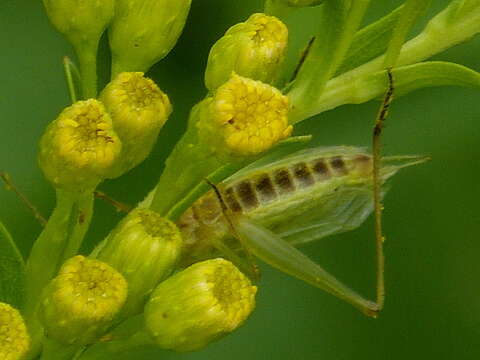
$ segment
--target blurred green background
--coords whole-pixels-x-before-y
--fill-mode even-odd
[[[478,180],[480,173],[480,94],[477,90],[457,88],[435,88],[420,91],[395,100],[384,136],[384,152],[388,154],[430,154],[432,162],[403,171],[392,180],[392,188],[386,199],[385,220],[387,268],[387,297],[385,310],[377,320],[367,318],[348,305],[319,290],[265,267],[260,287],[257,310],[240,330],[200,352],[189,354],[178,354],[143,348],[140,357],[126,353],[117,359],[357,359],[480,359],[480,260],[480,187]],[[0,0],[0,169],[9,172],[17,186],[47,215],[54,205],[54,193],[36,165],[37,143],[45,126],[69,103],[61,65],[62,56],[73,53],[68,44],[49,24],[39,0]],[[164,129],[153,154],[146,162],[122,178],[102,184],[101,189],[117,199],[132,204],[141,199],[155,183],[167,154],[184,129],[189,108],[204,95],[202,76],[209,48],[229,26],[262,9],[261,0],[224,1],[216,0],[194,0],[188,24],[177,46],[169,56],[153,68],[150,74],[170,96],[176,110]],[[374,271],[374,246],[373,223],[371,219],[359,230],[312,244],[304,248],[309,255],[354,288],[373,297]],[[317,144],[347,144],[369,146],[372,123],[379,103],[342,107],[305,122],[297,129],[297,133],[313,133]],[[0,216],[26,255],[41,227],[15,195],[2,187],[0,191]],[[120,217],[109,205],[97,200],[95,217],[84,251],[104,236]],[[480,37],[435,57],[480,69]],[[302,47],[315,21],[314,14],[303,11],[291,18],[292,50]],[[373,20],[401,1],[375,1],[366,21]],[[436,0],[431,8],[433,13],[449,2]],[[106,58],[108,54],[104,43],[101,57]]]

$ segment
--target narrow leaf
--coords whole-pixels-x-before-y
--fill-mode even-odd
[[[375,22],[363,28],[356,33],[348,52],[342,64],[337,71],[337,75],[352,69],[384,53],[389,44],[392,32],[402,12],[403,4],[387,15]]]
[[[443,86],[453,86],[480,87],[480,73],[461,65],[449,62],[433,61],[419,63],[412,65],[403,66],[396,68],[392,71],[394,78],[394,93],[396,97],[404,95],[412,91],[428,87]],[[357,104],[366,102],[379,97],[384,94],[387,84],[387,76],[386,71],[379,71],[372,74],[362,77],[355,81],[349,83],[345,83],[343,87],[327,87],[323,97],[318,102],[315,112],[317,114],[345,104]]]
[[[356,0],[353,2],[342,0],[332,0],[324,3],[322,17],[319,22],[319,27],[316,34],[317,38],[322,40],[314,42],[288,93],[292,106],[292,111],[290,117],[292,123],[296,123],[303,108],[307,107],[322,93],[328,80],[335,74],[337,69],[342,62],[349,48],[357,30],[369,5],[370,0]]]
[[[394,67],[399,56],[400,51],[409,31],[416,21],[424,12],[429,6],[432,0],[407,0],[401,12],[401,14],[396,25],[391,39],[388,48],[384,62],[384,67],[387,68]]]

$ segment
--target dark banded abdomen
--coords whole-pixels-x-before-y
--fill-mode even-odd
[[[339,177],[351,175],[352,173],[365,174],[370,173],[372,164],[370,156],[361,154],[352,157],[338,156],[323,158],[319,158],[306,162],[300,162],[287,166],[256,174],[227,186],[223,191],[224,200],[232,212],[247,212],[252,210],[263,204],[272,202],[280,197],[285,196],[293,192],[305,190],[319,182],[327,181],[333,177]]]

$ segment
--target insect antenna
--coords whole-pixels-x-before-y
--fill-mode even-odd
[[[129,205],[116,200],[105,193],[101,191],[95,191],[94,194],[95,198],[97,198],[103,200],[111,205],[115,208],[117,212],[127,213],[131,211],[133,207]]]
[[[245,247],[238,234],[233,219],[231,212],[226,205],[221,192],[219,188],[209,180],[205,178],[205,180],[212,188],[221,206],[222,213],[226,220],[230,229],[232,236],[241,244],[243,252],[245,253],[247,257],[246,261],[239,256],[236,252],[226,245],[220,240],[213,237],[208,239],[214,247],[221,252],[240,268],[242,271],[254,280],[259,280],[260,276],[260,272],[258,267],[254,262],[253,256],[249,250]]]
[[[382,215],[383,207],[381,195],[381,185],[382,181],[380,171],[382,163],[381,151],[382,146],[381,141],[381,136],[391,103],[393,99],[394,89],[394,80],[391,68],[387,68],[386,72],[388,77],[388,87],[384,96],[383,101],[376,117],[373,130],[372,142],[373,162],[373,191],[374,203],[375,225],[376,248],[377,258],[377,287],[376,302],[380,310],[383,308],[385,295],[384,276],[384,268],[385,262],[383,244],[385,240],[382,228]]]
[[[313,36],[309,40],[306,46],[302,51],[300,55],[300,57],[292,75],[289,82],[293,82],[296,78],[305,61],[316,38],[317,37]]]
[[[0,177],[5,184],[6,189],[14,192],[23,203],[27,206],[34,216],[42,226],[46,226],[47,221],[45,218],[33,204],[14,184],[9,174],[5,172],[0,172]]]

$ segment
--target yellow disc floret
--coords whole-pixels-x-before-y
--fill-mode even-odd
[[[211,115],[216,126],[220,128],[224,142],[228,150],[237,155],[246,156],[260,153],[268,149],[281,140],[289,136],[292,131],[292,127],[288,122],[288,98],[275,88],[261,82],[241,77],[235,74],[227,82],[218,89],[210,104]]]
[[[178,351],[191,351],[201,349],[213,341],[235,330],[248,318],[255,306],[255,296],[258,289],[230,262],[220,258],[197,263],[169,278],[157,287],[145,309],[146,326],[158,346]]]
[[[112,118],[114,128],[123,144],[122,153],[117,168],[117,176],[137,165],[147,157],[155,143],[159,132],[171,113],[172,109],[168,96],[160,90],[158,86],[150,79],[145,77],[142,72],[125,72],[118,75],[101,93],[101,99]]]
[[[252,26],[250,37],[254,40],[258,47],[256,50],[265,54],[265,55],[275,59],[282,57],[288,41],[288,31],[285,25],[280,20],[275,17],[266,15],[261,13],[252,14],[246,23]]]
[[[102,104],[98,100],[90,99],[85,101],[80,101],[65,109],[56,120],[49,125],[41,140],[40,146],[39,163],[46,177],[53,183],[55,187],[71,189],[86,189],[94,187],[110,173],[121,151],[121,142],[113,130],[112,121]]]
[[[86,258],[82,256],[76,256],[66,261],[60,270],[58,276],[48,285],[41,306],[40,314],[47,336],[52,338],[62,343],[73,344],[88,344],[96,339],[112,321],[125,302],[127,294],[127,284],[123,276],[110,266],[100,261]]]
[[[7,360],[14,360],[21,359],[26,352],[28,351],[30,343],[30,339],[23,319],[19,312],[8,304],[0,302],[0,359]]]

